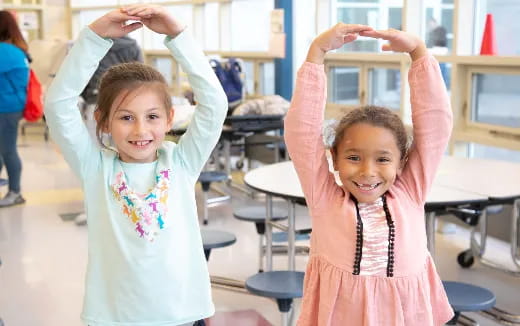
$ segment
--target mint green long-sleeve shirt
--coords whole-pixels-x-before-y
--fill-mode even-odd
[[[102,148],[88,133],[77,108],[78,97],[96,69],[99,62],[112,45],[112,41],[100,37],[86,27],[78,38],[49,89],[45,101],[45,113],[52,137],[59,146],[66,160],[82,182],[88,221],[88,262],[82,320],[90,326],[124,326],[180,325],[208,317],[214,313],[207,265],[204,257],[197,215],[194,187],[201,170],[218,140],[227,110],[227,100],[220,84],[203,54],[186,31],[173,39],[166,37],[165,44],[188,77],[198,103],[190,126],[178,144],[165,141],[158,150],[158,158],[155,162],[142,164],[121,162],[115,152]],[[137,201],[147,204],[158,195],[153,207],[163,207],[162,214],[151,216],[129,216],[128,210],[138,213],[145,211],[132,210]],[[145,194],[157,184],[166,185],[146,198],[116,191],[124,174],[126,184],[137,193]]]

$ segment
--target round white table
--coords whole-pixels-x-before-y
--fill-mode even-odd
[[[294,245],[295,225],[295,204],[305,204],[305,200],[303,192],[292,162],[288,161],[264,166],[250,171],[245,175],[244,180],[245,184],[255,190],[266,194],[266,214],[268,222],[272,215],[272,196],[281,197],[289,201],[288,232],[288,260],[289,270],[294,270],[295,264],[295,249]],[[445,207],[454,207],[466,204],[481,204],[488,201],[488,196],[477,193],[451,187],[435,182],[428,196],[425,208],[427,215],[427,225],[426,229],[428,236],[428,246],[433,256],[434,254],[434,230],[435,216],[436,212],[447,209]],[[270,223],[266,223],[266,237],[267,241],[266,256],[266,270],[272,269],[271,240],[272,228]]]
[[[503,204],[512,205],[510,241],[511,258],[517,269],[511,270],[495,263],[492,261],[483,258],[485,251],[487,231],[487,216],[486,211],[484,208],[479,219],[480,227],[480,240],[477,242],[475,228],[471,235],[471,249],[473,256],[480,260],[483,264],[520,277],[520,250],[518,246],[519,233],[520,205],[520,164],[511,162],[483,159],[472,159],[447,156],[443,158],[435,180],[436,184],[443,185],[455,189],[468,192],[473,192],[488,197],[489,200],[488,205]]]
[[[510,202],[520,198],[520,164],[511,162],[483,159],[473,159],[448,156],[444,156],[435,179],[436,184],[464,191],[474,192],[486,196],[495,201]]]

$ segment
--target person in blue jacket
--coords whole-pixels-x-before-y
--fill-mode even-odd
[[[28,46],[22,35],[20,30],[14,17],[10,12],[1,10],[0,13],[0,54],[2,58],[0,61],[0,155],[7,171],[9,185],[7,194],[0,201],[0,207],[4,207],[19,204],[23,204],[25,201],[21,194],[20,184],[22,167],[21,160],[17,150],[18,123],[22,117],[27,95],[27,88],[29,77],[29,67]]]

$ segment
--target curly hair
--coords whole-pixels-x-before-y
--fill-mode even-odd
[[[355,109],[347,113],[339,122],[335,129],[335,138],[331,148],[335,152],[337,147],[342,140],[347,129],[352,126],[359,123],[365,123],[373,126],[385,128],[392,132],[395,137],[396,143],[401,155],[401,160],[405,160],[408,150],[410,141],[403,123],[399,116],[387,108],[376,106],[363,106]]]

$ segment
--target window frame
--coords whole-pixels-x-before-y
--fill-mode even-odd
[[[465,95],[466,103],[464,104],[463,113],[467,128],[478,129],[492,133],[496,133],[520,135],[520,128],[517,128],[476,121],[472,119],[473,113],[473,105],[475,101],[475,97],[473,93],[474,83],[474,75],[479,74],[487,74],[514,75],[520,76],[520,67],[499,67],[466,65],[465,69]]]
[[[408,55],[395,53],[391,54],[365,53],[361,54],[357,53],[331,53],[326,55],[325,60],[325,73],[329,76],[332,69],[339,67],[358,67],[360,72],[358,83],[358,94],[359,104],[355,105],[340,104],[329,101],[329,92],[327,95],[326,109],[325,114],[327,118],[335,118],[346,112],[359,107],[368,105],[369,92],[370,88],[369,81],[369,71],[374,68],[383,69],[395,69],[400,70],[401,79],[400,96],[400,107],[392,111],[398,114],[407,124],[411,119],[406,118],[406,113],[409,112],[408,87],[407,75],[410,64],[410,60]],[[327,78],[327,88],[329,91],[333,87],[331,78]]]

